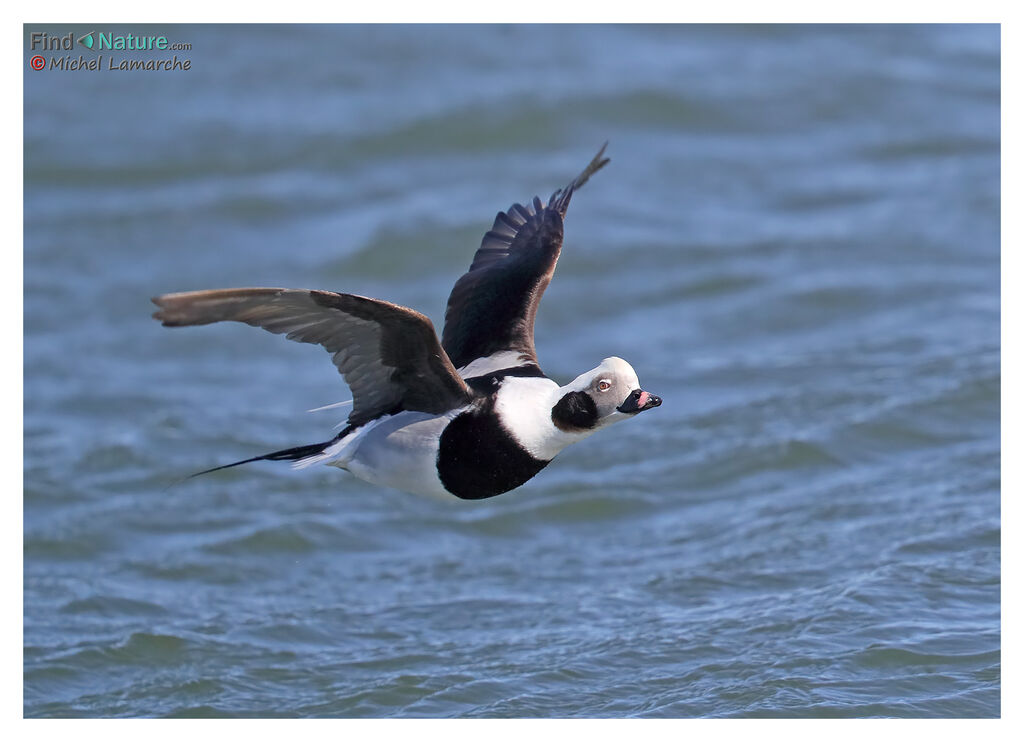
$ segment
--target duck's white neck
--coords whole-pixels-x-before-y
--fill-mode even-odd
[[[555,426],[551,416],[552,408],[569,389],[560,387],[550,379],[542,377],[505,377],[496,397],[495,410],[504,428],[535,458],[546,461],[553,459],[564,448],[589,436],[595,429],[580,431],[564,431]]]

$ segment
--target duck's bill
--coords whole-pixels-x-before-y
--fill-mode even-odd
[[[641,389],[635,389],[617,409],[620,413],[633,414],[662,405],[662,399],[659,397]]]

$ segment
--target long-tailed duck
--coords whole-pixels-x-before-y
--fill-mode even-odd
[[[353,406],[345,428],[330,441],[286,449],[218,467],[203,473],[260,460],[291,460],[297,468],[320,462],[341,468],[369,482],[415,493],[453,495],[465,499],[491,498],[520,486],[542,470],[562,449],[616,422],[661,404],[660,398],[640,388],[636,373],[627,362],[614,356],[561,387],[539,368],[534,345],[534,321],[540,299],[554,272],[563,240],[563,222],[572,194],[608,161],[603,148],[580,175],[543,204],[538,198],[498,214],[466,273],[457,281],[448,301],[441,342],[428,318],[412,309],[368,297],[323,291],[268,288],[224,289],[168,294],[152,299],[161,308],[152,316],[171,327],[229,321],[245,322],[296,341],[324,346],[352,391]]]

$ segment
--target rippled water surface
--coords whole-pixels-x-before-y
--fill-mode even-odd
[[[423,27],[122,27],[192,44],[188,72],[34,71],[25,66],[25,210],[24,713],[28,716],[990,716],[1000,715],[999,33],[997,27]],[[498,210],[566,183],[607,139],[612,162],[573,199],[559,270],[539,311],[537,344],[545,371],[563,383],[611,354],[626,357],[665,405],[569,449],[523,489],[485,502],[435,501],[375,488],[338,471],[262,463],[168,486],[196,469],[329,437],[345,411],[304,412],[349,396],[323,351],[238,325],[166,330],[150,319],[152,294],[246,284],[327,288],[381,297],[425,311],[440,328],[446,297]]]

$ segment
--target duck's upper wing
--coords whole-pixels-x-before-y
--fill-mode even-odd
[[[554,192],[546,206],[536,197],[527,207],[516,203],[506,212],[499,212],[490,231],[486,233],[468,271],[456,282],[448,301],[441,344],[453,363],[467,377],[481,375],[505,368],[529,365],[539,368],[534,345],[534,320],[541,297],[555,270],[563,239],[563,220],[573,193],[610,160],[603,158],[606,144],[583,171],[564,188]]]
[[[160,308],[153,316],[167,326],[201,325],[221,321],[236,321],[262,328],[295,341],[322,345],[332,355],[333,361],[351,389],[354,401],[348,424],[358,426],[380,415],[405,410],[441,413],[469,402],[473,395],[457,372],[439,343],[430,320],[422,314],[398,305],[361,296],[320,291],[268,288],[240,288],[168,294],[152,299]]]

